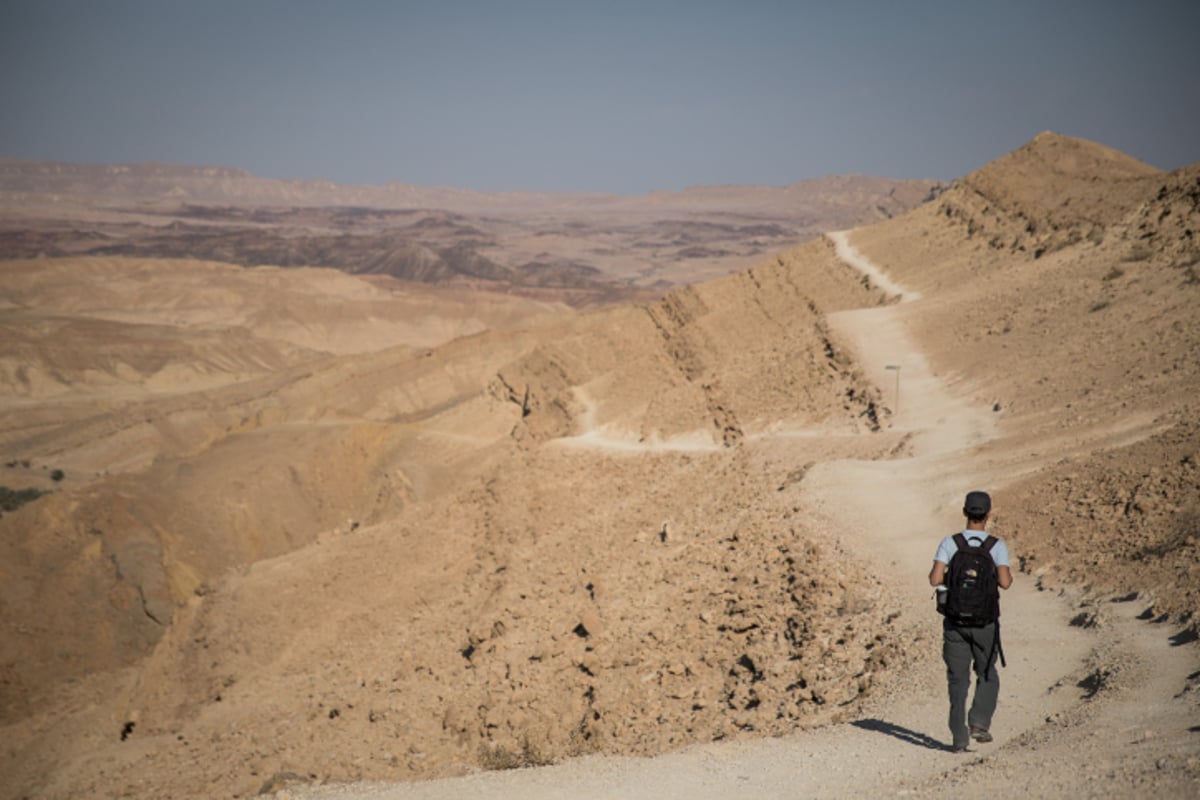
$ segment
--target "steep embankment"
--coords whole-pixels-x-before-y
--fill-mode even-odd
[[[320,363],[228,389],[209,400],[237,423],[198,450],[88,490],[29,506],[1,523],[35,532],[54,510],[53,541],[28,535],[10,561],[44,577],[14,582],[4,602],[19,618],[34,619],[33,597],[106,595],[96,614],[48,616],[34,635],[5,640],[11,774],[52,796],[117,790],[178,796],[254,790],[264,774],[293,765],[325,775],[405,778],[452,773],[531,744],[550,757],[591,750],[647,754],[692,741],[774,732],[843,713],[896,651],[885,611],[838,574],[839,547],[806,524],[794,498],[808,462],[835,451],[877,454],[897,445],[896,436],[845,437],[880,427],[879,398],[848,361],[805,288],[808,274],[841,302],[879,299],[817,242],[799,253],[718,283],[682,291],[651,307],[594,313],[538,330],[464,338],[417,359],[390,351]],[[769,429],[844,434],[803,444],[805,456],[749,455],[736,445]],[[96,659],[90,667],[134,665],[54,688],[54,681],[89,665],[72,659],[56,670],[35,669],[55,647]],[[579,444],[588,430],[651,450],[626,454]],[[66,721],[48,736],[42,707]],[[46,571],[40,558],[60,558],[67,570]],[[708,447],[672,449],[679,437]]]

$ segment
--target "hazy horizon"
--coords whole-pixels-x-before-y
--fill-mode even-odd
[[[1097,141],[1166,170],[1200,161],[1200,53],[1192,40],[1200,25],[1200,4],[1103,2],[1085,5],[1020,2],[979,6],[952,2],[818,4],[683,2],[584,4],[540,2],[350,3],[281,2],[180,4],[17,0],[0,8],[0,61],[8,78],[0,84],[0,157],[87,163],[151,162],[233,167],[267,178],[318,178],[346,184],[402,183],[483,190],[590,191],[635,194],[700,185],[786,185],[804,179],[846,174],[950,180],[965,174],[1047,130]]]

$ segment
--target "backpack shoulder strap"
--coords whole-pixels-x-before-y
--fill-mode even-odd
[[[989,534],[981,545],[981,549],[985,551],[990,553],[993,546],[997,543],[998,539],[994,536]]]
[[[953,535],[953,539],[959,550],[964,550],[971,547],[962,533],[958,532]]]

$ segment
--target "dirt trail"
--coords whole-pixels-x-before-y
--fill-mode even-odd
[[[551,442],[555,446],[574,448],[609,450],[629,452],[705,452],[720,451],[721,445],[706,431],[701,430],[662,439],[645,439],[632,432],[615,430],[596,422],[596,403],[583,387],[576,387],[574,391],[575,400],[583,409],[578,422],[580,430],[571,436],[562,437]]]
[[[938,539],[961,525],[961,497],[972,488],[993,488],[997,478],[975,454],[977,446],[998,436],[990,409],[970,408],[945,388],[906,333],[905,318],[920,311],[920,297],[888,281],[882,270],[851,251],[844,233],[832,236],[842,258],[902,300],[899,305],[831,314],[830,325],[855,351],[862,369],[891,396],[899,377],[900,402],[892,429],[911,434],[904,458],[888,461],[832,461],[812,466],[804,480],[806,500],[819,522],[888,581],[903,629],[911,633],[915,663],[865,702],[857,720],[794,733],[789,737],[702,745],[651,759],[587,757],[550,767],[401,785],[362,784],[295,789],[292,798],[522,798],[615,798],[842,797],[960,794],[968,784],[974,793],[1020,790],[1034,797],[1056,796],[1081,784],[1080,764],[1107,763],[1182,688],[1196,663],[1189,647],[1168,647],[1165,633],[1133,619],[1131,603],[1105,611],[1100,633],[1069,622],[1079,612],[1066,598],[1038,590],[1035,579],[1021,573],[1002,599],[1007,668],[1002,670],[1001,700],[993,728],[996,740],[964,754],[949,753],[944,672],[940,657],[940,629],[926,577]],[[1126,739],[1066,735],[1055,745],[1051,728],[1083,709],[1081,682],[1098,648],[1126,649],[1129,669],[1141,676],[1136,692],[1100,707],[1096,717]]]

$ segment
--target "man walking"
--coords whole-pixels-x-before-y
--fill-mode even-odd
[[[946,615],[943,624],[943,657],[946,665],[950,704],[949,725],[953,739],[953,752],[965,752],[970,741],[991,742],[993,738],[989,730],[997,702],[1000,682],[995,663],[1002,654],[999,632],[999,589],[1007,589],[1013,584],[1008,551],[1004,542],[985,532],[991,516],[991,498],[985,491],[971,491],[966,496],[963,509],[967,522],[965,530],[941,540],[928,580],[940,593],[939,610]],[[972,670],[978,678],[969,714],[966,706]]]

